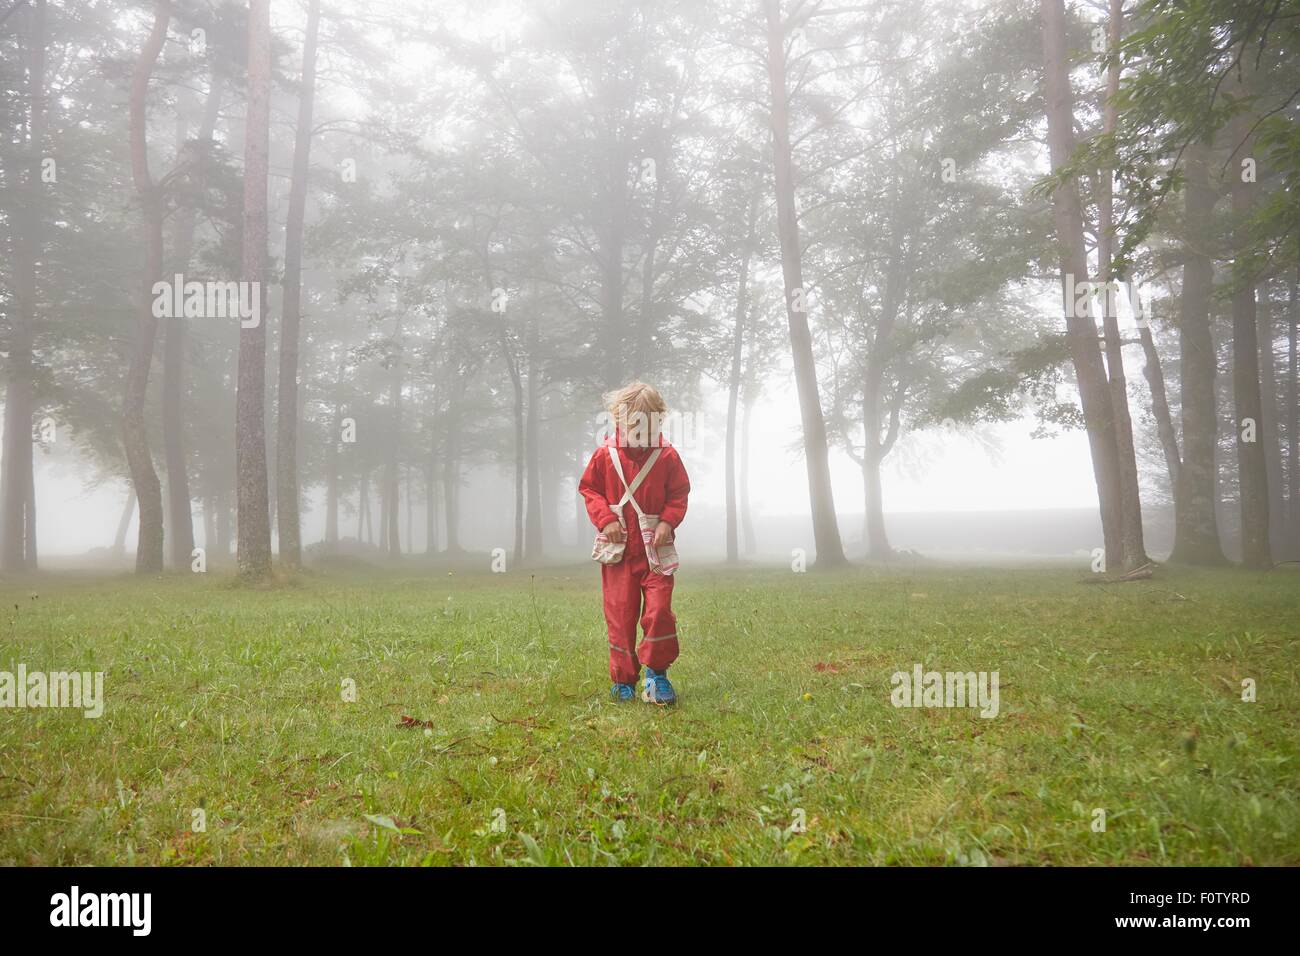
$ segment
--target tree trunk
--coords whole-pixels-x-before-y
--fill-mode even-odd
[[[1260,430],[1265,455],[1269,522],[1270,558],[1275,561],[1283,558],[1285,531],[1284,480],[1279,429],[1280,413],[1276,376],[1273,315],[1268,282],[1264,281],[1258,286],[1257,336],[1259,348],[1260,385],[1263,420]]]
[[[390,524],[389,520],[390,506],[390,492],[387,466],[385,465],[381,478],[380,500],[379,535],[378,546],[380,551],[386,554],[389,552],[389,536]]]
[[[1178,515],[1183,507],[1180,498],[1180,482],[1181,462],[1177,432],[1174,425],[1161,360],[1149,323],[1140,324],[1138,331],[1145,361],[1143,371],[1152,399],[1152,411],[1174,501],[1175,517],[1175,551],[1177,536]]]
[[[1297,294],[1300,279],[1300,275],[1292,279],[1289,292],[1288,369],[1286,388],[1288,414],[1286,427],[1287,453],[1287,547],[1284,556],[1287,560],[1300,560],[1300,461],[1296,458],[1300,452],[1300,397],[1297,393],[1300,352],[1297,345],[1300,334],[1300,298]]]
[[[785,26],[782,21],[780,0],[763,0],[767,24],[767,63],[770,92],[777,213],[787,317],[802,426],[817,567],[833,567],[846,563],[836,516],[829,467],[829,451],[804,296],[798,219],[795,200],[793,159],[789,131],[789,94],[786,81]]]
[[[649,377],[651,369],[649,358],[653,353],[651,340],[655,326],[654,291],[657,274],[657,256],[660,237],[663,229],[661,207],[667,170],[666,163],[656,161],[654,192],[651,202],[648,228],[645,236],[641,283],[641,301],[636,330],[632,374],[639,378]]]
[[[868,444],[864,451],[861,463],[864,495],[863,537],[866,558],[871,561],[887,561],[894,556],[889,542],[883,514],[883,490],[881,478],[881,465],[883,457],[878,447],[872,447],[869,437]]]
[[[540,374],[537,352],[539,346],[536,310],[539,306],[535,288],[531,297],[527,336],[527,415],[524,447],[526,462],[527,486],[526,518],[523,554],[526,561],[535,562],[541,558],[543,549],[542,526],[543,505],[541,481],[540,440],[541,397]]]
[[[623,372],[627,365],[625,357],[627,342],[623,304],[623,260],[626,228],[628,177],[627,157],[618,130],[614,129],[614,143],[610,150],[608,171],[609,183],[609,218],[600,251],[601,279],[600,298],[602,314],[603,360],[606,370],[606,386],[612,389],[622,384]]]
[[[243,269],[245,281],[254,283],[262,305],[260,322],[254,327],[241,327],[239,338],[236,433],[237,502],[237,561],[240,577],[253,581],[268,577],[271,569],[271,552],[265,422],[266,357],[266,298],[263,287],[266,268],[268,165],[271,60],[270,47],[269,0],[249,0],[248,86],[244,176]]]
[[[437,554],[437,505],[436,468],[432,461],[425,469],[426,511],[425,517],[426,531],[426,540],[425,555],[430,556]]]
[[[189,569],[195,544],[194,538],[192,505],[185,440],[185,358],[186,320],[184,316],[172,316],[164,321],[164,350],[162,392],[162,421],[167,484],[167,519],[165,533],[170,542],[169,552],[171,566],[177,570]],[[174,260],[178,271],[184,274],[189,269],[197,220],[197,212],[193,205],[187,204],[178,213],[176,218]],[[201,151],[213,136],[220,108],[222,80],[214,71],[210,76],[209,89],[196,139]],[[194,160],[186,158],[183,134],[177,152],[177,167]]]
[[[904,393],[903,383],[899,380],[886,425],[883,395],[885,370],[894,352],[893,335],[902,303],[906,300],[907,254],[903,249],[906,237],[904,229],[895,227],[890,241],[898,253],[890,259],[886,269],[880,314],[867,358],[863,384],[863,410],[864,444],[862,463],[864,474],[864,542],[869,560],[883,561],[893,557],[883,519],[883,493],[880,476],[881,464],[892,449],[899,431],[901,405]],[[906,201],[899,197],[899,205]]]
[[[217,550],[224,557],[228,557],[231,551],[232,531],[231,510],[229,506],[228,489],[215,496],[217,533]]]
[[[883,514],[883,494],[881,480],[881,457],[878,452],[868,447],[864,452],[862,468],[864,487],[865,516],[864,525],[866,552],[868,560],[886,560],[894,555],[886,531]]]
[[[1218,529],[1217,457],[1218,399],[1216,390],[1217,354],[1213,339],[1210,315],[1214,268],[1209,244],[1215,195],[1208,182],[1208,146],[1196,142],[1186,152],[1184,199],[1184,263],[1179,305],[1179,328],[1182,455],[1175,509],[1176,526],[1175,542],[1170,561],[1184,564],[1214,566],[1226,564]]]
[[[47,37],[45,0],[37,0],[31,5],[28,58],[29,80],[28,92],[29,114],[27,134],[30,157],[16,204],[12,247],[14,309],[10,334],[3,431],[3,462],[0,466],[0,571],[34,570],[35,536],[34,509],[28,509],[28,487],[34,487],[33,436],[32,420],[34,409],[33,353],[37,315],[37,262],[40,257],[41,218],[37,211],[46,120],[45,62]]]
[[[738,272],[726,425],[725,470],[726,498],[726,553],[728,562],[735,563],[739,558],[739,538],[736,475],[736,453],[738,409],[743,369],[744,333],[749,310],[749,271],[754,245],[754,234],[760,197],[757,190],[751,198],[744,246],[738,268]]]
[[[144,222],[146,256],[140,291],[135,341],[127,377],[123,419],[124,448],[140,511],[136,564],[137,573],[157,573],[163,570],[164,531],[161,486],[151,456],[145,419],[147,392],[157,330],[152,304],[153,286],[161,277],[163,266],[163,204],[149,171],[147,140],[147,97],[150,78],[165,40],[172,7],[167,0],[158,0],[151,32],[142,49],[133,74],[129,106],[132,174],[141,203]]]
[[[390,388],[390,401],[393,417],[392,439],[389,448],[384,481],[381,549],[385,547],[390,557],[397,558],[401,557],[400,536],[400,505],[399,460],[402,420],[402,374],[403,352],[401,344],[401,326],[399,322],[394,335],[395,349],[393,360],[393,376]]]
[[[541,423],[549,411],[553,419],[558,417],[555,398],[553,394],[543,398],[539,406],[539,438],[537,454],[539,467],[541,506],[541,545],[540,554],[544,555],[548,546],[559,545],[561,538],[559,513],[564,480],[567,476],[567,468],[562,468],[563,459],[556,454],[560,449],[559,443],[550,440],[544,444],[540,441]]]
[[[1074,301],[1064,294],[1067,342],[1075,372],[1085,425],[1087,429],[1098,496],[1108,568],[1123,564],[1122,514],[1114,420],[1107,378],[1098,343],[1097,329],[1090,314],[1078,315]],[[1064,0],[1040,0],[1044,45],[1045,87],[1050,159],[1053,173],[1071,161],[1075,149],[1074,122],[1065,33]],[[1076,284],[1088,281],[1087,257],[1084,242],[1083,215],[1077,185],[1073,180],[1060,184],[1051,194],[1063,292]]]
[[[286,225],[282,323],[280,337],[277,424],[276,482],[278,543],[281,562],[291,568],[300,567],[302,559],[299,474],[297,445],[299,418],[298,387],[303,232],[309,177],[318,30],[320,15],[320,0],[309,0],[305,36],[294,153]]]
[[[1233,386],[1241,516],[1242,563],[1246,568],[1265,569],[1272,565],[1269,541],[1268,496],[1260,383],[1256,293],[1253,276],[1247,273],[1251,265],[1244,260],[1249,241],[1249,234],[1245,222],[1252,210],[1255,184],[1242,182],[1239,159],[1250,155],[1254,139],[1249,134],[1251,118],[1240,113],[1232,122],[1231,142],[1240,144],[1229,160],[1231,208],[1235,225],[1233,234],[1234,262],[1231,308],[1233,329]],[[1237,88],[1243,96],[1247,90],[1249,81],[1243,80]],[[1246,434],[1248,427],[1253,429],[1254,435]]]
[[[406,491],[405,501],[406,509],[406,537],[408,553],[414,553],[413,525],[413,486],[410,466],[403,469]]]
[[[1137,466],[1115,295],[1111,291],[1114,231],[1113,208],[1113,172],[1107,165],[1100,174],[1098,259],[1100,283],[1106,294],[1102,297],[1102,313],[1110,403],[1113,417],[1120,503],[1122,571],[1130,571],[1150,562],[1145,550]],[[1103,107],[1103,133],[1113,134],[1118,114],[1117,96],[1120,82],[1120,61],[1118,55],[1123,29],[1123,0],[1109,0],[1108,44],[1112,52]]]
[[[185,319],[182,315],[164,318],[164,347],[161,414],[163,428],[164,458],[167,480],[167,508],[165,534],[169,544],[168,551],[170,567],[178,570],[188,568],[194,546],[192,504],[189,487],[185,446],[184,369]]]
[[[362,544],[369,525],[368,470],[363,468],[359,477],[358,486],[357,528],[356,537],[358,545]]]
[[[33,530],[36,526],[37,514],[35,488],[35,471],[28,479],[25,507],[25,526]],[[38,566],[37,541],[35,533],[26,535],[25,561],[28,569],[35,570]]]
[[[757,550],[757,542],[752,517],[749,488],[750,462],[750,445],[753,403],[753,397],[747,394],[743,406],[739,476],[739,493],[740,523],[743,536],[743,554],[754,555]]]
[[[213,495],[205,495],[203,499],[203,527],[204,533],[203,546],[206,552],[213,552],[216,539],[216,514],[215,501]]]
[[[885,434],[881,435],[884,415],[882,405],[883,368],[887,355],[881,332],[886,342],[892,333],[893,321],[882,318],[875,344],[868,359],[864,389],[864,447],[861,463],[864,480],[864,542],[868,560],[887,561],[894,556],[886,531],[883,513],[883,491],[881,477],[881,465],[895,445],[900,429],[900,412],[904,394],[904,384],[900,381],[890,409]],[[882,310],[887,314],[894,310],[892,306]]]
[[[574,470],[575,477],[575,492],[573,497],[575,508],[574,514],[575,540],[575,547],[580,548],[584,545],[584,536],[590,537],[591,526],[588,514],[585,509],[585,502],[577,488],[578,481],[576,477],[583,473],[588,460],[589,451],[586,443],[587,435],[582,431],[580,422],[579,426],[580,430],[577,439],[576,466]]]
[[[131,521],[136,507],[136,495],[133,487],[129,492],[124,508],[119,520],[112,550],[113,555],[120,558],[124,553],[126,539]]]
[[[883,514],[883,492],[880,475],[881,465],[885,453],[882,447],[880,431],[882,425],[881,394],[883,375],[883,358],[879,352],[884,348],[879,333],[868,358],[864,384],[863,411],[864,445],[861,464],[864,484],[864,514],[863,535],[868,560],[883,561],[893,556],[885,529]],[[883,330],[884,317],[878,332]]]
[[[444,516],[446,551],[451,554],[460,552],[458,517],[459,472],[458,467],[459,443],[458,436],[459,422],[457,417],[459,413],[455,398],[455,391],[459,386],[459,382],[452,381],[446,416],[446,439],[444,447],[443,472]]]
[[[339,465],[339,446],[342,412],[341,405],[335,404],[327,447],[326,468],[326,521],[325,540],[329,549],[337,548],[339,540],[339,500],[340,496]]]
[[[444,461],[444,479],[443,479],[446,550],[450,555],[461,552],[458,530],[458,502],[459,478],[457,462],[449,455]]]
[[[524,551],[525,497],[525,451],[526,435],[524,386],[518,360],[511,345],[504,312],[498,314],[498,334],[502,357],[511,382],[513,397],[512,407],[514,448],[514,527],[513,562],[521,562]],[[488,278],[489,296],[493,287],[490,274]]]
[[[438,463],[437,452],[438,447],[436,426],[434,417],[430,416],[427,420],[425,431],[429,440],[428,457],[425,470],[426,482],[426,555],[431,556],[437,554],[437,467]],[[436,390],[432,407],[437,408]]]

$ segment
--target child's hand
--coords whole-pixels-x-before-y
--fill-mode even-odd
[[[621,525],[616,521],[610,523],[601,530],[611,543],[618,543],[623,541],[624,537],[624,533]]]
[[[653,537],[653,544],[656,548],[672,542],[674,535],[674,531],[671,525],[664,521],[660,521],[656,526]]]

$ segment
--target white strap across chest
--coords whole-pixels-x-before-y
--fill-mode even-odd
[[[640,485],[660,456],[661,448],[655,448],[645,464],[629,484],[624,476],[619,455],[615,447],[611,445],[607,446],[613,466],[620,480],[625,486],[626,490],[622,498],[615,507],[615,513],[620,516],[624,505],[630,502],[639,516],[645,515],[634,496],[634,492]]]

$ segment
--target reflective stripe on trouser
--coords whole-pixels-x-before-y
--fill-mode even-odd
[[[611,680],[618,683],[635,683],[642,665],[661,671],[675,661],[679,653],[675,620],[670,603],[675,578],[651,572],[644,553],[631,553],[629,549],[620,563],[601,566],[603,602],[608,631]],[[638,621],[644,634],[639,646],[636,641]]]

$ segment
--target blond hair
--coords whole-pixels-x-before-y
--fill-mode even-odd
[[[634,423],[633,435],[639,430],[651,441],[657,441],[661,424],[668,407],[657,388],[638,380],[629,383],[604,395],[603,399],[612,422],[621,433],[627,434],[629,419]]]

